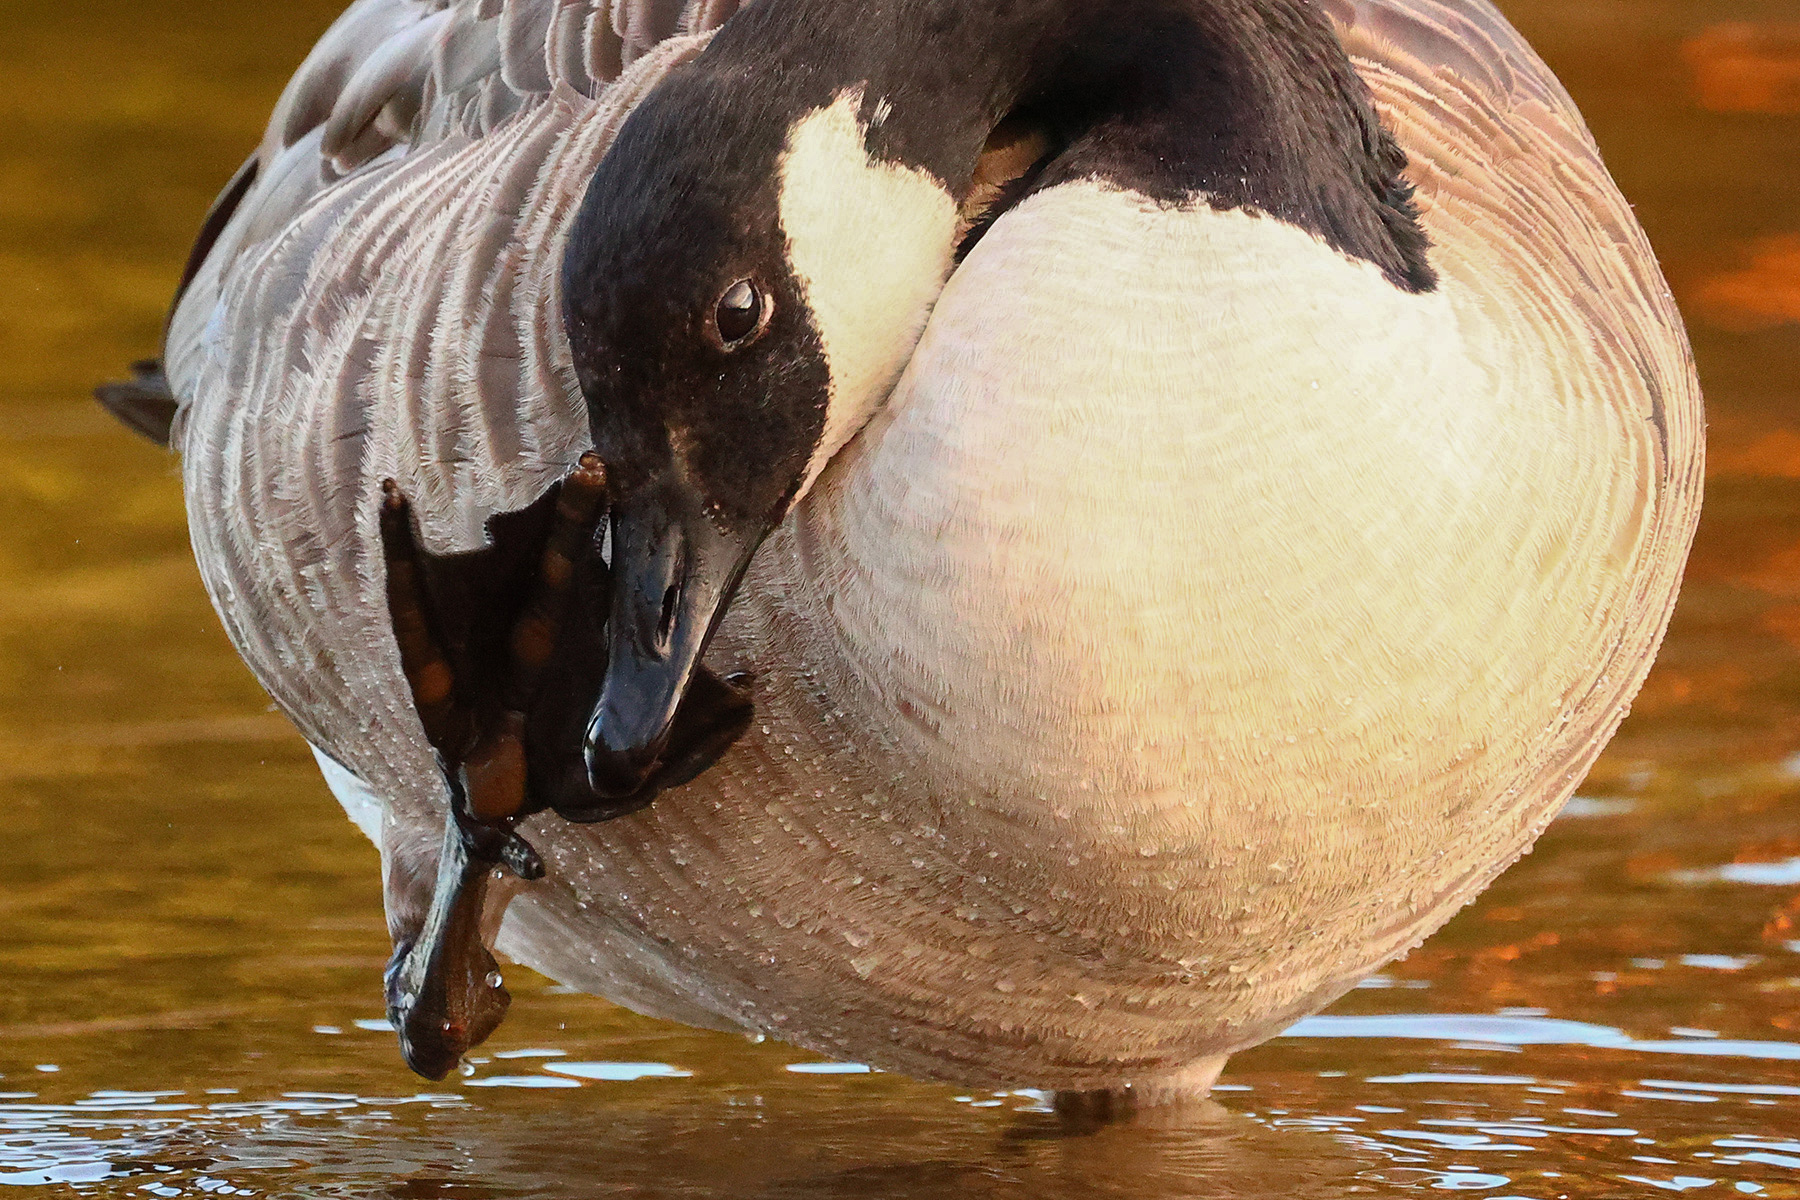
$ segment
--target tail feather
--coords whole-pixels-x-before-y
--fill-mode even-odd
[[[170,447],[172,426],[178,409],[178,402],[172,391],[160,360],[146,360],[132,364],[133,379],[128,382],[106,383],[95,389],[95,397],[104,408],[129,428],[165,448]]]
[[[99,403],[127,427],[163,447],[170,448],[172,428],[179,406],[160,361],[152,359],[133,363],[131,381],[104,383],[93,392]],[[201,270],[259,175],[259,159],[253,155],[240,169],[210,209],[190,253],[169,312],[169,320]]]

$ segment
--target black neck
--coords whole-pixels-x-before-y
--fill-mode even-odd
[[[1168,204],[1251,209],[1308,230],[1345,254],[1371,261],[1407,290],[1428,291],[1435,281],[1402,172],[1406,157],[1383,127],[1330,21],[1308,0],[774,0],[754,0],[721,30],[699,65],[774,87],[797,112],[828,103],[845,90],[863,87],[869,150],[880,157],[929,170],[961,199],[989,133],[1009,115],[1046,129],[1056,150],[1032,185],[1037,189],[1082,178],[1099,178]]]

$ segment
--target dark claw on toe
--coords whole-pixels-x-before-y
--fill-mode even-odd
[[[530,882],[542,879],[545,873],[545,867],[541,858],[534,848],[520,836],[515,833],[509,835],[501,848],[500,863],[521,879]]]

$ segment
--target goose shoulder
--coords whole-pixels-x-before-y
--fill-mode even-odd
[[[594,100],[654,47],[681,34],[711,31],[735,12],[739,0],[357,0],[328,29],[289,81],[268,122],[263,140],[217,205],[202,231],[176,298],[168,341],[175,352],[200,335],[222,281],[244,252],[283,232],[326,193],[370,166],[387,165],[451,142],[486,137],[519,112],[558,94]]]
[[[1562,84],[1518,32],[1485,0],[1323,0],[1382,115],[1410,156],[1409,170],[1439,262],[1487,277],[1493,289],[1516,293],[1520,309],[1573,308],[1574,327],[1565,329],[1573,359],[1599,357],[1582,379],[1606,401],[1648,423],[1667,496],[1677,509],[1697,509],[1702,444],[1700,391],[1685,330],[1645,233],[1609,173],[1586,124]]]
[[[331,168],[341,174],[399,145],[425,146],[458,132],[485,132],[523,105],[564,85],[590,98],[657,44],[675,35],[714,27],[736,8],[723,0],[433,0],[357,0],[325,34],[291,80],[273,114],[261,153],[266,161],[296,145],[317,128],[324,131],[321,149]]]
[[[1406,70],[1399,64],[1410,63],[1412,72],[1452,76],[1509,110],[1536,104],[1555,111],[1560,120],[1585,132],[1585,125],[1566,89],[1521,35],[1488,0],[1321,0],[1321,7],[1334,20],[1353,59],[1360,60],[1366,78],[1370,67]]]

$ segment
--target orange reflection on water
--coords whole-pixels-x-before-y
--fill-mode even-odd
[[[1765,610],[1759,618],[1759,627],[1795,648],[1800,648],[1800,605],[1782,605]]]
[[[1790,323],[1800,323],[1800,235],[1785,234],[1761,238],[1750,244],[1742,267],[1712,276],[1702,283],[1695,298],[1706,317],[1720,327],[1737,332],[1752,332]]]
[[[1800,937],[1800,893],[1796,893],[1791,899],[1775,910],[1766,923],[1762,932],[1764,940],[1773,942],[1786,943]]]
[[[1783,426],[1761,433],[1716,427],[1709,428],[1708,477],[1737,476],[1793,480],[1800,479],[1800,431]]]
[[[1643,715],[1655,715],[1692,704],[1703,703],[1716,711],[1735,712],[1741,707],[1743,695],[1753,681],[1751,673],[1742,665],[1735,663],[1718,663],[1687,670],[1665,667],[1653,672],[1634,703],[1632,712]]]
[[[1701,107],[1718,113],[1800,114],[1800,24],[1731,22],[1712,26],[1683,44],[1683,58],[1693,73],[1694,88]]]

